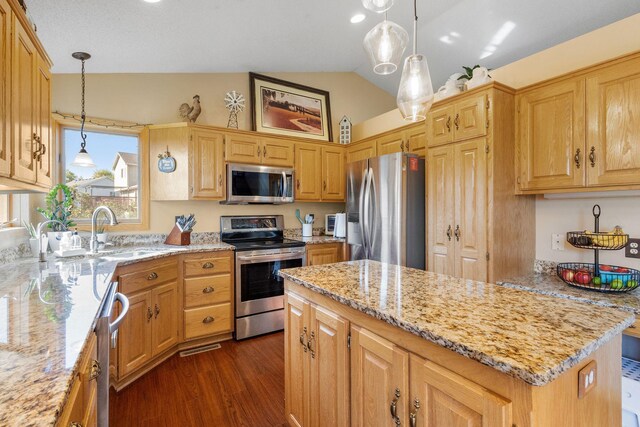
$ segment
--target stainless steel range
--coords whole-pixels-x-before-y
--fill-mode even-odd
[[[284,220],[282,215],[272,215],[268,216],[221,216],[221,241],[236,246],[235,265],[235,338],[242,339],[284,329],[284,281],[278,274],[280,269],[299,267],[305,265],[305,246],[304,242],[283,238]]]

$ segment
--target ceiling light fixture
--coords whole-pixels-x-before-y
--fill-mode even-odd
[[[80,135],[82,139],[81,148],[79,152],[72,163],[72,166],[91,168],[95,168],[96,166],[85,148],[86,146],[86,134],[84,133],[85,119],[86,118],[85,111],[85,61],[91,58],[90,54],[83,52],[73,52],[72,57],[81,61],[82,65],[81,72],[81,124]]]
[[[386,75],[391,74],[397,70],[403,54],[406,48],[409,38],[407,31],[393,22],[387,20],[385,15],[385,20],[377,25],[366,34],[363,44],[366,52],[367,52],[375,74]]]
[[[393,6],[394,0],[362,0],[363,6],[367,9],[377,13],[382,13],[388,10]]]
[[[426,115],[432,105],[434,92],[426,57],[417,53],[417,21],[418,21],[416,0],[414,0],[414,23],[413,54],[406,58],[405,61],[401,79],[397,97],[397,105],[404,119],[408,121],[421,121],[426,119]]]
[[[350,22],[354,24],[359,23],[365,20],[366,16],[364,14],[360,13],[353,15],[350,20]]]

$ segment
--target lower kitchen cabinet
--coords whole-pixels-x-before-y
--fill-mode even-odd
[[[310,304],[296,295],[288,293],[285,297],[285,407],[287,421],[294,426],[349,426],[350,413],[349,394],[349,355],[348,344],[349,322],[340,316],[327,309]]]
[[[306,258],[307,266],[327,264],[341,262],[343,259],[343,243],[326,243],[328,244],[307,245],[306,252]]]

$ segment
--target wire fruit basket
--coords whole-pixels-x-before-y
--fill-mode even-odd
[[[594,205],[592,212],[594,216],[594,231],[567,232],[567,241],[576,248],[594,250],[594,263],[562,263],[557,265],[557,274],[567,284],[576,287],[603,292],[627,292],[637,288],[640,280],[640,271],[624,267],[599,264],[599,250],[621,250],[628,244],[629,236],[623,233],[618,226],[611,232],[599,232],[599,219],[601,211],[600,205]]]

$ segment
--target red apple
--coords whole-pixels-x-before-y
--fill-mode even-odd
[[[620,267],[618,267],[613,270],[616,273],[629,273],[629,269]]]
[[[575,274],[573,270],[566,269],[562,272],[562,276],[564,280],[569,282],[573,282],[574,278],[574,274]]]
[[[611,266],[607,265],[600,265],[599,267],[601,271],[611,271],[614,269]]]
[[[590,274],[587,272],[581,271],[575,274],[575,281],[580,284],[585,284],[585,285],[590,283],[592,278]]]

